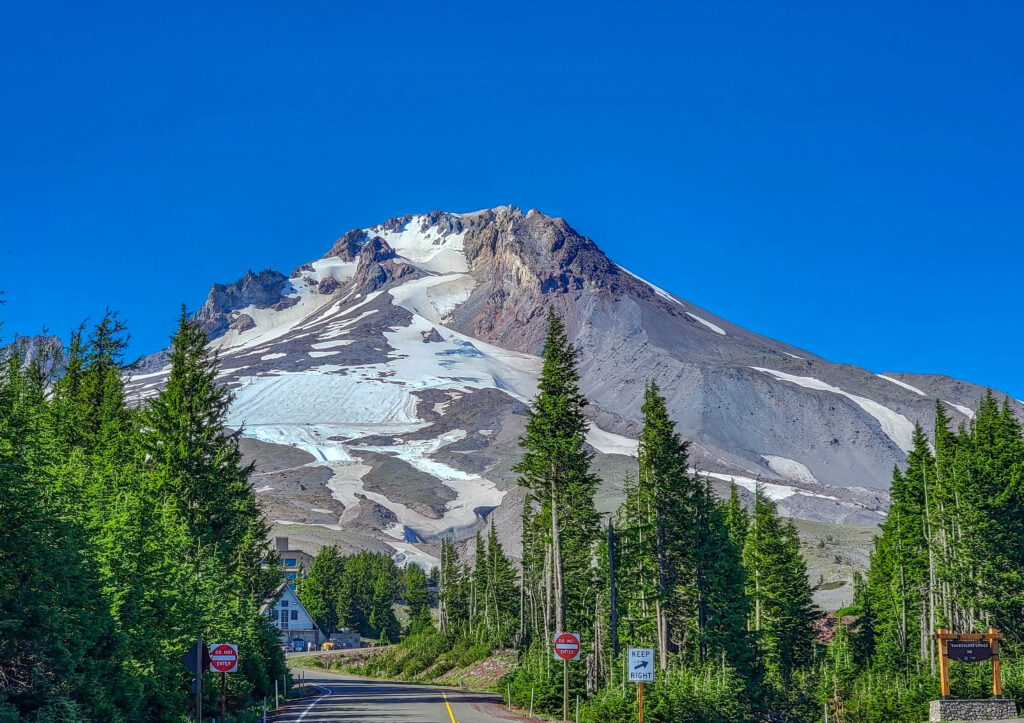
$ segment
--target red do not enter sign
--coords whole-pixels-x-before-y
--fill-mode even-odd
[[[224,673],[233,672],[237,672],[238,657],[237,646],[233,644],[214,644],[210,646],[210,671]]]
[[[555,657],[564,660],[577,660],[580,656],[581,647],[579,635],[571,633],[560,633],[555,636],[554,645],[554,651]]]

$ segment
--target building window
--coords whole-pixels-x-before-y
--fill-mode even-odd
[[[283,564],[287,567],[295,567],[296,565],[296,559],[285,559]]]
[[[287,572],[285,576],[289,580],[295,580],[297,576],[297,572]]]
[[[280,618],[282,622],[286,622],[288,619],[288,611],[286,610],[281,610],[280,613]]]
[[[296,621],[298,618],[298,611],[294,609],[292,610],[291,611],[291,620]]]
[[[290,606],[289,605],[289,601],[287,600],[281,600],[280,604],[282,608]]]

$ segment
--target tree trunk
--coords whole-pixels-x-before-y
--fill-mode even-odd
[[[565,596],[563,572],[563,563],[560,546],[560,537],[557,492],[552,480],[551,489],[552,552],[552,567],[554,576],[555,610],[555,622],[556,632],[565,632]]]
[[[659,662],[662,670],[667,670],[668,664],[669,627],[667,618],[666,607],[669,597],[668,570],[667,554],[665,547],[665,534],[660,510],[656,509],[655,514],[657,556],[658,560],[659,590],[658,602],[656,608],[658,619],[659,653]]]
[[[610,632],[613,660],[618,658],[620,652],[618,630],[618,599],[616,575],[615,541],[613,524],[609,520],[608,533],[608,543],[610,590]]]

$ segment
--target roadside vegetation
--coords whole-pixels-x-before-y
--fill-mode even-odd
[[[217,361],[206,348],[205,332],[183,314],[172,341],[170,378],[165,388],[137,407],[125,404],[123,358],[127,334],[116,314],[107,314],[96,326],[77,330],[66,350],[52,348],[28,361],[16,345],[0,365],[0,721],[181,721],[192,707],[191,676],[180,659],[199,635],[207,642],[232,642],[240,646],[239,672],[228,676],[228,709],[238,715],[268,695],[286,671],[276,631],[258,610],[281,582],[276,561],[266,542],[268,532],[238,451],[235,434],[223,426],[231,395],[216,383]],[[210,673],[205,706],[215,710],[219,689]]]
[[[679,437],[657,385],[646,387],[637,473],[625,482],[626,499],[615,515],[602,521],[593,504],[597,484],[585,443],[585,399],[579,391],[575,352],[558,317],[551,314],[538,393],[531,407],[517,472],[525,492],[522,569],[511,565],[492,530],[474,541],[472,564],[463,564],[454,545],[443,540],[440,566],[430,574],[437,590],[426,602],[417,594],[403,642],[348,666],[349,672],[407,680],[442,681],[505,648],[516,664],[493,686],[519,707],[558,716],[562,707],[562,663],[553,658],[551,640],[561,630],[580,634],[582,657],[568,664],[570,701],[581,700],[580,720],[601,723],[635,720],[636,685],[625,681],[624,658],[626,647],[653,647],[657,673],[645,691],[645,720],[670,722],[819,721],[846,723],[915,722],[926,718],[928,702],[939,696],[936,648],[931,633],[939,627],[971,632],[996,627],[1003,633],[1003,678],[1006,695],[1024,700],[1024,580],[1024,436],[1009,407],[987,395],[970,425],[954,430],[937,402],[934,440],[918,428],[906,469],[894,471],[891,512],[875,540],[868,573],[855,577],[854,603],[832,617],[815,608],[799,537],[792,522],[780,518],[772,502],[759,489],[751,506],[741,503],[737,488],[726,501],[715,499],[708,480],[688,472],[688,443]],[[954,695],[984,697],[991,695],[991,664],[950,664]],[[425,605],[437,606],[436,622]]]
[[[875,539],[868,572],[855,578],[853,604],[829,617],[815,607],[798,533],[761,491],[746,505],[735,487],[726,501],[713,497],[709,480],[689,472],[689,443],[679,437],[658,386],[646,386],[637,470],[625,483],[625,501],[606,519],[596,513],[584,397],[578,388],[577,355],[558,316],[550,314],[542,371],[515,469],[525,493],[521,566],[510,559],[491,525],[462,550],[442,539],[439,565],[428,572],[367,551],[348,556],[324,546],[297,585],[297,594],[324,631],[347,627],[385,646],[371,652],[310,658],[305,664],[382,677],[497,689],[519,707],[558,716],[563,706],[563,665],[552,657],[552,638],[562,630],[579,634],[582,655],[567,666],[570,701],[580,700],[580,720],[602,723],[634,720],[637,688],[626,680],[624,656],[628,647],[653,647],[656,679],[645,688],[645,720],[657,722],[831,721],[835,723],[896,723],[922,720],[939,689],[934,629],[1001,630],[1004,693],[1024,700],[1024,434],[1010,407],[987,394],[970,424],[954,430],[938,402],[932,439],[918,426],[907,465],[893,473],[891,512]],[[173,339],[167,387],[135,407],[125,403],[123,376],[124,326],[112,315],[74,336],[68,348],[27,359],[15,349],[0,366],[0,721],[180,721],[191,709],[190,678],[179,659],[199,634],[208,642],[238,642],[242,656],[239,674],[229,675],[228,706],[239,718],[286,673],[276,631],[259,610],[282,579],[234,435],[223,426],[231,395],[216,383],[217,363],[200,328],[183,314]],[[989,696],[991,665],[951,664],[954,696]]]

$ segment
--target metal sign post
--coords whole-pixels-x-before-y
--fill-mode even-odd
[[[569,701],[569,689],[568,660],[576,660],[580,658],[581,645],[579,635],[563,632],[556,634],[554,642],[554,655],[563,661],[563,723],[568,723]]]
[[[186,653],[182,656],[181,661],[186,668],[196,676],[194,686],[196,721],[202,721],[202,692],[203,674],[210,663],[210,658],[201,636]]]
[[[226,672],[237,672],[238,660],[238,654],[237,645],[220,643],[210,645],[209,654],[209,669],[213,672],[221,672],[221,692],[220,699],[221,719],[224,720],[226,716]]]
[[[200,636],[195,643],[196,652],[195,659],[196,682],[195,687],[196,694],[195,705],[197,721],[201,723],[202,719],[202,693],[203,675],[205,670],[204,659],[204,653],[207,651]]]
[[[654,648],[628,648],[627,661],[628,681],[639,683],[638,690],[638,702],[639,722],[643,723],[643,691],[645,682],[654,682]]]

